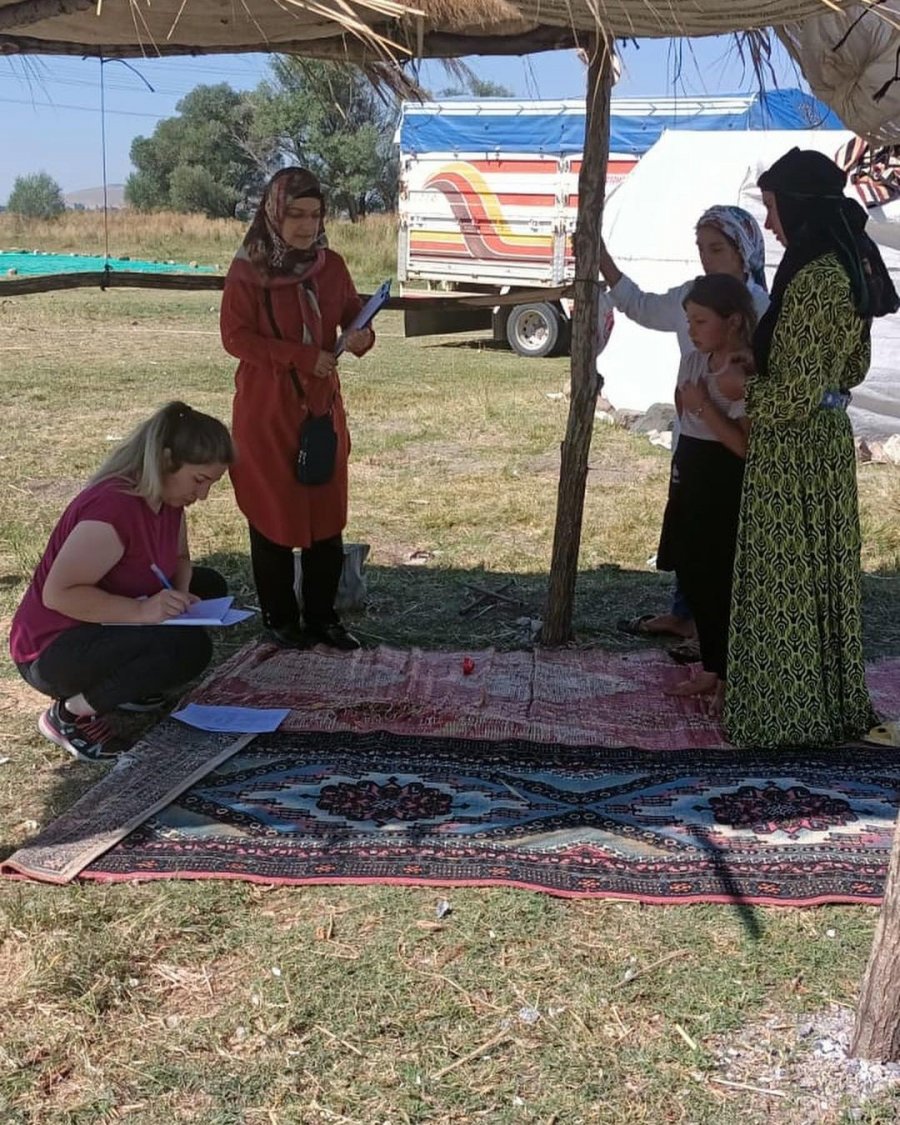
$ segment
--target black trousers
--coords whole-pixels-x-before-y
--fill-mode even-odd
[[[30,664],[17,664],[24,680],[38,691],[53,698],[64,699],[81,693],[97,713],[103,714],[126,702],[163,692],[186,683],[204,670],[212,657],[212,642],[204,627],[112,626],[85,623],[64,631]],[[194,567],[190,591],[202,598],[223,597],[227,592],[227,582],[213,568]]]
[[[294,589],[294,556],[292,548],[273,543],[250,524],[249,528],[252,570],[264,624],[275,629],[299,623],[300,612]],[[334,607],[342,571],[344,554],[342,536],[338,535],[301,548],[303,617],[308,626],[335,624],[339,619]]]
[[[718,442],[702,440],[681,435],[676,450],[658,557],[659,569],[673,569],[695,620],[703,667],[724,679],[726,675],[732,584],[744,467],[744,461]]]

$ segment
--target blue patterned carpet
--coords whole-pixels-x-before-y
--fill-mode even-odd
[[[83,878],[234,877],[272,883],[508,884],[563,895],[627,897],[658,903],[713,901],[801,904],[880,901],[900,793],[900,756],[889,750],[855,748],[824,752],[777,753],[691,750],[655,754],[644,751],[572,748],[518,741],[495,742],[403,736],[391,733],[285,733],[260,736],[84,869]]]

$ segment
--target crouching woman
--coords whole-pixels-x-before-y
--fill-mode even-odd
[[[116,448],[60,517],[11,625],[10,652],[24,680],[53,701],[37,722],[41,734],[80,760],[94,761],[110,756],[104,745],[109,733],[101,717],[114,709],[149,710],[163,703],[160,694],[195,677],[207,666],[212,654],[212,643],[204,628],[162,626],[198,599],[224,595],[226,582],[215,570],[191,566],[183,509],[205,498],[235,457],[228,429],[216,419],[175,400],[153,414]]]

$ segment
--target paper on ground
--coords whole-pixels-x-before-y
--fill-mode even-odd
[[[189,702],[183,709],[172,713],[172,717],[198,729],[216,733],[261,733],[275,731],[291,711],[289,709],[259,708],[201,705]]]

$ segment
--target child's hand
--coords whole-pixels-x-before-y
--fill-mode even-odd
[[[694,414],[702,414],[703,408],[709,400],[706,389],[700,381],[683,383],[680,388],[681,403],[684,410]]]
[[[736,363],[733,363],[714,376],[719,391],[724,397],[732,401],[739,401],[745,396],[746,372],[744,367]]]

